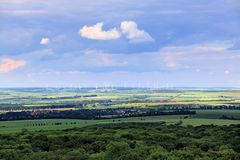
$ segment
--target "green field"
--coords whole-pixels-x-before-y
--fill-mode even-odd
[[[24,128],[30,131],[45,130],[60,130],[64,129],[77,127],[81,127],[98,124],[118,123],[137,122],[165,122],[168,124],[174,124],[178,123],[182,120],[182,125],[186,126],[187,125],[199,126],[200,125],[225,125],[236,124],[240,124],[240,120],[224,120],[220,119],[198,118],[192,118],[184,119],[183,116],[155,116],[157,117],[152,117],[132,118],[128,118],[104,120],[87,120],[65,119],[55,119],[33,120],[25,120],[0,122],[0,134],[7,133],[21,132]],[[56,123],[62,123],[60,124],[55,125],[57,124]],[[46,125],[41,125],[41,124],[45,124]]]

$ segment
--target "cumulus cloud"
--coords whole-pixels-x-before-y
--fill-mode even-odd
[[[105,31],[101,28],[103,27],[103,23],[98,23],[92,26],[88,26],[84,25],[82,29],[80,29],[79,34],[83,37],[90,39],[97,40],[110,40],[117,39],[121,37],[121,33],[115,28],[110,29],[107,31]]]
[[[48,45],[50,43],[50,39],[48,38],[42,38],[40,42],[41,45]]]
[[[120,29],[114,28],[107,30],[109,31],[105,31],[101,28],[103,28],[103,23],[98,23],[92,26],[88,26],[86,25],[81,28],[79,32],[80,35],[85,38],[96,40],[109,40],[118,39],[120,38],[122,34],[132,43],[149,42],[154,41],[154,40],[150,35],[150,34],[144,31],[139,29],[137,23],[133,21],[123,21],[122,23],[121,21]]]
[[[148,33],[143,30],[138,29],[138,26],[136,22],[132,21],[123,21],[121,24],[121,29],[123,34],[127,36],[125,37],[130,40],[129,41],[134,43],[143,42],[155,41],[154,40]]]
[[[22,60],[5,59],[4,59],[3,59],[0,64],[0,73],[7,73],[13,71],[26,65],[26,61]]]

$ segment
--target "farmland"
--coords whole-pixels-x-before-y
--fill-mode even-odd
[[[99,89],[89,88],[81,89],[37,88],[29,89],[4,89],[0,90],[0,116],[10,113],[15,113],[10,115],[9,119],[14,121],[4,121],[0,122],[0,132],[4,133],[19,132],[25,129],[33,131],[38,130],[56,130],[77,127],[82,127],[97,124],[112,123],[135,122],[165,122],[168,124],[174,124],[180,122],[184,125],[195,125],[193,126],[208,124],[223,125],[236,124],[240,124],[240,91],[236,90],[216,89],[155,89],[124,88],[108,89]],[[30,114],[32,118],[25,118],[22,115],[21,121],[15,121],[19,118],[11,118],[12,115],[17,115],[22,112]],[[194,111],[197,113],[193,115],[180,114],[178,115],[165,115],[172,114],[176,111]],[[65,114],[76,113],[90,114],[91,116],[83,117],[79,116],[64,116]],[[92,116],[96,112],[98,116]],[[100,118],[98,114],[103,114]],[[64,117],[64,120],[58,118]],[[43,120],[41,117],[45,117]],[[76,119],[78,117],[81,119]]]
[[[132,88],[126,89],[96,89],[92,88],[80,89],[60,89],[52,88],[48,89],[40,88],[35,89],[4,89],[0,90],[0,113],[5,110],[44,109],[49,108],[60,109],[64,110],[76,108],[88,108],[92,109],[97,108],[106,108],[129,107],[159,107],[179,105],[194,106],[201,106],[201,105],[217,107],[220,106],[231,106],[240,107],[240,91],[236,90],[216,89],[155,89],[157,90],[149,89],[136,89]]]

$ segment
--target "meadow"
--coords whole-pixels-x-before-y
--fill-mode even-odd
[[[207,117],[205,116],[206,112],[202,114],[198,115],[195,117],[184,119],[184,116],[164,116],[144,117],[140,117],[124,118],[118,119],[96,120],[90,120],[68,119],[50,119],[32,120],[28,120],[8,121],[4,121],[0,122],[0,134],[21,132],[25,130],[33,131],[46,130],[61,130],[71,128],[78,128],[99,124],[112,124],[127,123],[132,122],[145,123],[164,122],[167,124],[176,124],[181,123],[182,126],[193,125],[191,126],[210,125],[217,125],[221,126],[235,124],[240,124],[240,120],[232,120],[218,119],[218,115],[215,114],[213,117],[211,112],[207,114],[211,114],[211,116]],[[226,115],[230,115],[232,114],[228,114]]]

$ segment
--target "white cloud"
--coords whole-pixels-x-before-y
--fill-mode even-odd
[[[22,60],[5,59],[4,59],[3,59],[0,64],[0,73],[7,73],[13,71],[26,65],[26,61]]]
[[[49,38],[42,38],[40,42],[41,45],[48,45],[50,42]]]
[[[126,38],[130,40],[129,41],[134,43],[143,42],[155,41],[154,40],[148,33],[143,30],[138,29],[138,26],[136,22],[132,21],[123,21],[121,24],[121,29],[124,35],[126,35]]]
[[[108,31],[105,31],[101,28],[103,28],[103,23],[98,23],[92,26],[88,26],[86,25],[81,28],[79,32],[79,34],[83,37],[90,39],[97,40],[111,40],[120,38],[122,34],[125,35],[128,40],[132,43],[149,42],[154,41],[154,40],[148,33],[143,30],[140,30],[138,27],[137,23],[133,21],[122,21],[120,27],[121,31],[120,31],[116,28],[109,29]]]
[[[121,33],[115,28],[109,29],[108,31],[104,31],[102,30],[103,24],[104,23],[98,23],[92,26],[88,26],[84,25],[82,29],[80,29],[79,34],[83,37],[90,39],[97,40],[110,40],[117,39],[121,37]]]

